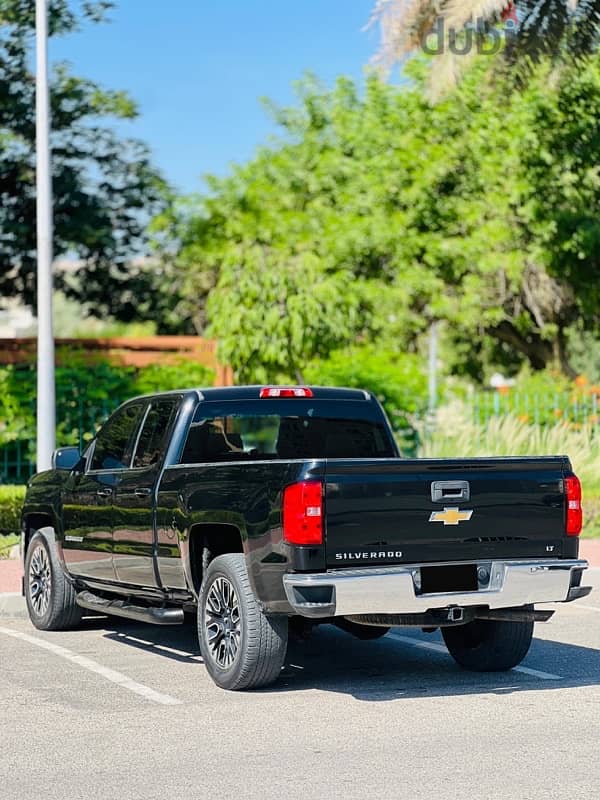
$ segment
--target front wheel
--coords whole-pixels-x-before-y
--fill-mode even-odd
[[[28,546],[25,562],[25,593],[29,616],[34,626],[41,630],[65,630],[76,627],[82,620],[82,609],[75,603],[76,592],[67,580],[55,551],[54,534],[52,528],[43,528],[34,534]]]
[[[286,655],[288,631],[288,617],[274,617],[265,615],[257,602],[250,585],[243,554],[228,554],[216,557],[209,565],[200,593],[197,618],[200,647],[207,670],[215,683],[223,689],[239,690],[263,687],[273,683],[279,676]]]
[[[521,663],[529,651],[533,635],[534,623],[530,621],[524,622],[485,620],[475,620],[465,625],[442,628],[442,636],[451,655],[460,666],[473,671],[484,672],[507,671]]]

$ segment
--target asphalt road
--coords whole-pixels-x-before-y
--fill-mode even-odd
[[[470,674],[459,669],[445,652],[439,636],[403,630],[371,643],[363,643],[329,626],[319,629],[307,643],[292,643],[281,680],[274,689],[252,693],[226,693],[216,688],[204,672],[193,627],[163,629],[103,618],[90,619],[79,632],[41,634],[23,620],[0,620],[0,800],[155,800],[219,798],[316,798],[437,798],[534,800],[592,798],[600,795],[600,569],[589,572],[597,591],[580,603],[560,607],[551,623],[536,626],[536,638],[522,670],[492,675]]]

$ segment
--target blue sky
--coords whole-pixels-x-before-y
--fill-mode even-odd
[[[145,140],[151,147],[155,162],[174,185],[185,192],[202,190],[201,175],[208,173],[225,174],[231,162],[249,159],[257,145],[274,131],[258,100],[265,95],[283,104],[293,101],[292,83],[309,69],[330,84],[339,73],[361,79],[365,67],[377,46],[377,31],[364,32],[374,0],[172,0],[121,0],[111,14],[110,24],[87,25],[83,31],[52,42],[50,56],[53,61],[69,60],[76,74],[97,80],[108,88],[125,88],[139,104],[141,115],[138,121],[119,126],[119,130]]]

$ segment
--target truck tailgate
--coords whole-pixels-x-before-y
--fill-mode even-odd
[[[329,568],[355,566],[510,558],[527,558],[572,556],[572,552],[565,553],[565,500],[563,478],[571,471],[569,459],[563,456],[535,458],[490,458],[462,460],[329,460],[326,465],[325,513],[327,564]]]

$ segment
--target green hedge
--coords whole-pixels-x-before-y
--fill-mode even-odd
[[[26,486],[0,486],[0,535],[13,534],[19,533],[20,527],[20,516],[26,489]]]

